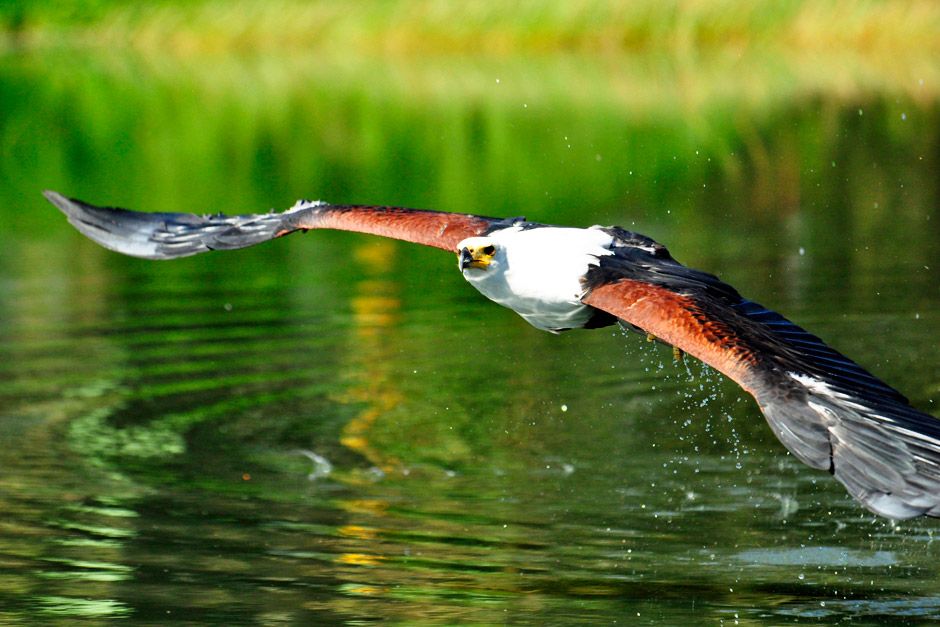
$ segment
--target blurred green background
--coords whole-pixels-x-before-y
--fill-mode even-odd
[[[0,531],[0,621],[120,619],[219,623],[351,622],[608,623],[626,618],[678,624],[904,620],[940,612],[930,521],[893,525],[861,511],[828,476],[799,466],[773,438],[756,408],[736,387],[695,363],[673,365],[669,351],[610,330],[549,336],[485,301],[462,282],[448,254],[349,234],[312,233],[241,251],[158,264],[123,258],[82,239],[39,194],[46,188],[102,204],[146,210],[245,213],[287,208],[298,198],[422,207],[575,225],[618,224],[661,240],[680,261],[717,273],[747,295],[805,325],[935,414],[940,390],[940,176],[940,5],[932,0],[867,1],[407,2],[130,1],[0,3],[0,355],[0,505],[8,515]],[[326,478],[307,480],[312,460],[297,449],[325,456],[334,468]]]

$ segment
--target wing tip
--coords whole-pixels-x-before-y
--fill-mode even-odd
[[[42,191],[43,196],[52,204],[65,213],[69,214],[73,212],[76,205],[75,201],[53,190],[47,190]]]
[[[53,190],[44,190],[42,193],[47,200],[69,218],[74,225],[76,219],[86,218],[91,215],[99,215],[107,213],[112,213],[116,210],[94,206],[75,198],[71,198]]]
[[[69,222],[81,233],[104,248],[130,256],[147,259],[164,259],[169,257],[159,250],[158,244],[151,239],[154,229],[163,223],[157,214],[138,213],[116,208],[97,207],[79,200],[70,198],[53,190],[43,190],[42,195],[66,216]]]
[[[874,493],[863,497],[857,497],[866,508],[880,516],[894,520],[906,520],[922,516],[933,517],[940,517],[940,504],[935,497],[926,494],[905,498],[901,495],[885,493]]]

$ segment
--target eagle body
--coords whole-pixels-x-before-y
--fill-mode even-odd
[[[469,238],[457,244],[458,251],[467,251],[472,260],[473,251],[481,251],[490,245],[495,250],[484,266],[460,263],[464,278],[487,298],[514,311],[536,328],[552,332],[585,327],[595,316],[596,309],[581,302],[585,292],[584,279],[590,268],[598,266],[600,259],[610,255],[614,237],[599,227],[583,229],[532,224],[505,227],[483,236]]]
[[[815,469],[829,471],[858,502],[879,515],[897,519],[924,515],[940,518],[940,420],[915,409],[902,394],[782,315],[744,297],[714,275],[688,267],[675,260],[664,246],[646,236],[616,227],[570,228],[531,223],[522,218],[498,219],[483,216],[382,206],[342,205],[302,201],[286,212],[238,215],[175,213],[144,213],[92,205],[48,191],[45,196],[85,235],[110,250],[147,259],[174,259],[213,250],[247,247],[295,232],[317,229],[338,229],[395,238],[456,253],[460,270],[467,281],[487,298],[513,310],[538,329],[549,331],[600,327],[617,322],[651,335],[705,362],[737,383],[755,399],[774,434],[795,457]]]

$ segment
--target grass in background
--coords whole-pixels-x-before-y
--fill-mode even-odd
[[[72,194],[140,208],[241,211],[285,207],[312,194],[334,202],[392,203],[563,222],[639,220],[641,224],[678,222],[694,233],[697,225],[730,219],[770,234],[788,225],[788,216],[804,214],[849,215],[872,234],[901,229],[908,241],[934,237],[918,226],[935,193],[938,109],[861,90],[850,100],[814,95],[810,88],[782,72],[764,72],[762,97],[734,99],[734,92],[697,93],[685,71],[671,66],[586,64],[571,56],[550,63],[507,62],[469,65],[447,60],[392,65],[375,61],[348,64],[265,58],[159,63],[149,59],[45,54],[0,64],[0,95],[4,113],[0,127],[0,210],[11,224],[34,220],[37,233],[58,219],[37,194],[41,187],[60,188]],[[842,192],[830,180],[854,181]],[[24,200],[37,211],[19,210]]]
[[[932,2],[745,2],[741,0],[610,3],[591,0],[547,4],[524,0],[508,8],[482,2],[450,3],[425,0],[355,3],[246,0],[234,3],[27,2],[1,8],[9,53],[0,57],[0,212],[38,232],[58,216],[44,211],[16,212],[24,198],[39,207],[38,186],[150,209],[280,208],[313,193],[335,202],[394,203],[559,221],[604,220],[679,221],[687,227],[722,219],[755,220],[762,234],[790,227],[818,201],[830,215],[850,215],[870,233],[897,228],[913,239],[934,237],[918,227],[924,210],[934,205],[940,71],[939,4]],[[834,197],[820,198],[814,187],[833,176],[857,183]]]
[[[206,58],[210,64],[235,58],[256,67],[265,63],[274,76],[290,85],[293,77],[278,66],[308,74],[321,67],[335,73],[339,83],[378,66],[374,81],[387,85],[386,73],[400,79],[398,88],[414,99],[509,99],[520,106],[540,96],[629,112],[698,111],[716,106],[764,107],[813,95],[851,100],[868,93],[898,94],[925,103],[940,98],[940,4],[934,0],[859,1],[637,0],[632,2],[519,0],[510,5],[483,1],[393,0],[349,3],[332,0],[262,0],[136,3],[123,1],[34,0],[0,5],[0,51],[40,54],[65,50],[68,55],[128,53],[154,66],[185,68]],[[496,78],[512,72],[516,81],[501,81],[496,97]]]
[[[11,4],[0,10],[7,34],[30,46],[84,45],[109,47],[122,46],[164,54],[215,51],[314,51],[343,57],[355,53],[448,54],[510,54],[563,52],[619,53],[662,49],[691,53],[704,49],[742,50],[769,46],[805,54],[849,50],[862,55],[927,55],[940,52],[940,5],[932,0],[859,1],[723,0],[647,0],[612,2],[598,0],[490,2],[486,1],[394,0],[350,3],[334,1],[262,0],[140,3],[118,2],[51,2],[38,0]]]

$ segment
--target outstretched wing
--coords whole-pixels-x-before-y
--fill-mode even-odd
[[[630,233],[613,229],[619,240],[612,256],[604,258],[586,275],[583,302],[611,314],[704,361],[737,382],[756,399],[774,433],[797,458],[815,468],[829,470],[855,498],[877,514],[898,519],[921,515],[940,516],[940,421],[911,407],[902,395],[826,344],[780,315],[740,296],[738,292],[712,275],[687,268],[672,259],[666,249],[651,240],[630,242]]]
[[[149,259],[168,259],[188,256],[211,250],[243,248],[294,232],[315,229],[335,229],[373,234],[454,251],[457,243],[468,237],[485,234],[494,228],[505,225],[505,221],[481,216],[392,207],[348,205],[336,206],[320,202],[300,201],[285,212],[241,215],[199,215],[184,213],[146,213],[117,208],[99,207],[46,190],[44,196],[64,213],[72,225],[91,239],[105,247],[124,254]]]

